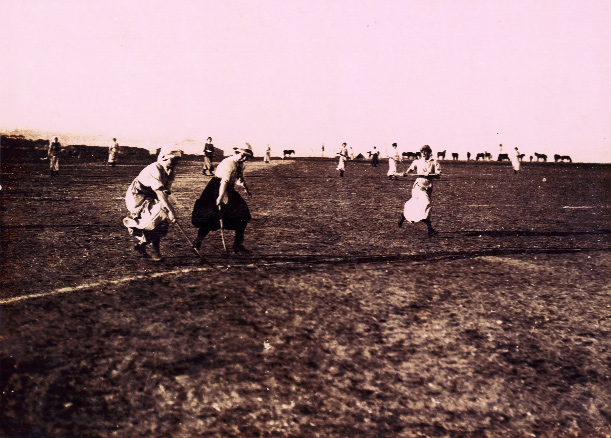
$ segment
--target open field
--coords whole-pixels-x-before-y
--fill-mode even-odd
[[[338,178],[335,161],[306,159],[247,163],[246,175],[253,197],[247,198],[253,217],[244,242],[253,254],[224,257],[219,232],[209,234],[202,248],[210,264],[200,264],[175,226],[162,242],[163,262],[137,258],[121,219],[126,215],[123,193],[144,164],[124,164],[112,169],[96,163],[62,165],[59,178],[50,178],[44,163],[3,165],[1,201],[0,384],[0,435],[15,437],[611,437],[611,324],[610,249],[611,165],[526,163],[517,177],[509,165],[492,162],[442,162],[444,176],[433,189],[433,222],[440,234],[429,239],[423,224],[396,226],[399,214],[410,193],[413,177],[387,181],[385,163],[374,169],[364,162],[348,162],[345,178]],[[189,223],[191,207],[205,185],[200,163],[186,162],[179,167],[173,197],[178,207],[180,224],[193,239],[197,233]]]

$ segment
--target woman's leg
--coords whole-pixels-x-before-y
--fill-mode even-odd
[[[134,250],[141,256],[146,258],[150,257],[146,250],[146,247],[150,240],[147,231],[139,229],[133,229],[133,234],[136,238],[138,242],[134,246]]]
[[[244,237],[245,233],[246,226],[247,224],[242,225],[244,226],[240,226],[236,228],[233,246],[233,250],[236,252],[251,252],[243,246]]]
[[[160,250],[160,242],[162,238],[167,235],[169,228],[169,224],[167,220],[160,223],[154,230],[150,231],[144,231],[144,235],[147,242],[150,242],[153,248],[153,253],[152,258],[157,261],[161,260],[162,256]]]
[[[194,246],[198,249],[200,248],[203,241],[206,236],[209,232],[210,230],[207,228],[201,227],[198,229],[198,233],[197,237],[194,242]]]
[[[153,250],[154,252],[152,258],[155,260],[161,260],[162,256],[160,250],[160,246],[161,236],[154,236],[154,237],[151,243],[152,243]]]
[[[403,213],[403,211],[400,215],[400,218],[398,222],[398,227],[401,228],[406,219]]]
[[[430,215],[429,218],[422,220],[422,222],[426,223],[428,235],[431,236],[437,234],[437,232],[433,227],[431,222]]]

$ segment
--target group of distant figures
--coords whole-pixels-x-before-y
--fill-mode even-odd
[[[49,143],[47,150],[47,155],[40,160],[48,160],[49,164],[50,174],[52,177],[59,176],[60,160],[62,153],[70,157],[74,157],[81,158],[81,147],[74,145],[70,145],[65,147],[59,142],[58,137],[54,137],[53,141]],[[108,160],[107,165],[115,168],[119,151],[119,145],[114,137],[111,144],[108,149]]]
[[[43,159],[49,161],[51,176],[55,176],[59,175],[59,162],[60,152],[64,152],[71,156],[80,156],[80,148],[75,148],[70,146],[62,147],[56,136],[53,142],[50,142],[47,152],[47,156]],[[214,155],[214,148],[212,145],[212,139],[208,137],[204,151],[204,157],[205,163],[203,171],[204,174],[208,173],[213,174],[214,168],[212,164],[212,159]],[[119,145],[115,137],[108,149],[108,160],[107,164],[112,167],[116,166],[119,149]],[[475,161],[492,161],[492,154],[487,151],[475,154]],[[421,152],[403,152],[401,155],[403,159],[410,160],[417,160],[421,158]],[[535,152],[534,157],[530,155],[530,162],[547,162],[548,155]],[[554,154],[554,162],[567,162],[572,163],[572,158],[568,155]],[[289,149],[284,149],[282,155],[282,159],[291,158],[296,154],[295,150]],[[509,154],[505,153],[499,153],[496,161],[511,161]],[[374,152],[369,152],[370,157],[376,165],[378,160],[379,151],[374,148]],[[271,156],[271,151],[268,144],[264,157],[264,161],[269,163]],[[446,150],[437,153],[437,160],[446,160]],[[459,153],[451,153],[452,160],[459,160]],[[518,161],[523,161],[525,154],[517,154]],[[466,152],[467,161],[471,160],[472,155],[471,152]]]

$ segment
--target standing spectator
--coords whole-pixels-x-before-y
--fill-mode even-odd
[[[117,142],[116,138],[112,138],[113,142],[109,147],[108,160],[108,165],[112,167],[116,167],[116,159],[118,151],[119,144]]]
[[[236,154],[226,158],[218,165],[215,175],[208,183],[199,198],[195,203],[192,213],[192,224],[198,228],[198,235],[194,243],[195,247],[199,249],[208,232],[218,230],[221,226],[220,220],[223,219],[223,229],[235,230],[233,248],[234,252],[251,252],[243,246],[244,235],[246,227],[251,218],[248,206],[242,197],[235,189],[236,182],[243,186],[247,193],[249,192],[245,183],[243,174],[245,161],[254,156],[251,146],[247,142],[247,148],[234,148]]]
[[[514,172],[514,174],[516,174],[521,170],[520,155],[519,151],[517,147],[516,146],[510,155],[510,158]]]
[[[265,163],[269,163],[271,159],[271,149],[269,145],[270,144],[268,144],[266,149],[264,157],[264,161]]]
[[[146,251],[146,245],[151,243],[154,251],[153,260],[161,260],[160,245],[161,238],[168,234],[169,222],[175,222],[175,212],[169,201],[170,189],[175,178],[176,166],[182,155],[182,151],[172,146],[164,146],[160,151],[156,162],[152,163],[145,167],[133,181],[127,191],[125,198],[126,206],[130,214],[122,221],[128,229],[129,234],[137,238],[137,242],[134,248],[141,256],[148,258],[149,256]]]
[[[344,177],[345,169],[345,164],[348,159],[349,159],[347,147],[347,143],[344,142],[341,147],[340,151],[337,154],[339,158],[337,169],[340,173],[340,177]]]
[[[433,185],[432,180],[440,178],[441,172],[441,168],[439,164],[432,156],[432,151],[429,145],[423,145],[420,150],[423,157],[413,162],[404,175],[412,171],[416,171],[417,177],[412,188],[412,197],[405,203],[403,212],[398,223],[399,228],[406,221],[411,223],[420,222],[426,223],[428,235],[431,236],[437,233],[432,226],[430,216],[431,200]]]
[[[350,160],[354,160],[354,152],[352,146],[350,146],[349,149],[349,158]]]
[[[389,180],[398,180],[397,171],[397,165],[402,160],[397,149],[397,143],[392,143],[392,149],[391,154],[389,154],[388,160],[389,168],[387,174]]]
[[[215,149],[212,143],[212,138],[208,136],[204,149],[204,166],[202,172],[203,175],[206,175],[209,171],[210,175],[214,175],[214,166],[212,163],[213,158]]]
[[[374,146],[372,151],[370,151],[368,152],[371,159],[371,166],[376,168],[379,162],[379,150],[377,150],[376,146]]]
[[[53,142],[49,145],[47,153],[47,157],[49,161],[50,172],[51,176],[59,176],[59,162],[60,154],[62,147],[59,141],[58,142],[58,137],[55,137]]]

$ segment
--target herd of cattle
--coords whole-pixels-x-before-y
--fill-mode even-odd
[[[535,152],[534,157],[530,155],[530,161],[536,160],[538,162],[547,162],[548,157],[546,154],[542,154]],[[405,159],[419,159],[421,156],[420,152],[403,152],[401,156]],[[554,162],[572,162],[571,156],[564,155],[554,154]],[[481,153],[477,153],[475,159],[476,161],[483,160],[492,160],[492,154],[488,152]],[[498,156],[497,161],[510,161],[509,155],[505,153],[500,153]],[[437,153],[437,160],[445,160],[446,154],[446,150]],[[459,160],[459,153],[451,153],[452,160]],[[526,154],[518,154],[518,159],[522,162]],[[471,152],[466,153],[467,160],[471,160]]]

